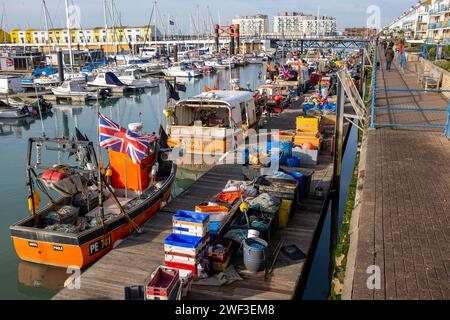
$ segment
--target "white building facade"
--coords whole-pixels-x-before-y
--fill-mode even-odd
[[[401,16],[393,21],[387,28],[389,33],[397,34],[401,31],[407,40],[414,41],[423,41],[427,40],[442,41],[450,41],[450,0],[426,0],[411,7],[408,11],[404,12]]]
[[[336,20],[334,17],[326,16],[320,16],[308,15],[297,12],[279,12],[274,18],[274,33],[280,35],[291,35],[314,36],[331,36],[336,34]]]
[[[267,34],[269,31],[269,22],[268,15],[258,14],[257,15],[235,16],[232,20],[232,24],[240,24],[240,34],[244,36],[257,36]]]

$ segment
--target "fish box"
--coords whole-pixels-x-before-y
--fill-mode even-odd
[[[285,179],[276,178],[276,177],[265,176],[259,178],[256,182],[260,193],[267,193],[272,196],[283,199],[293,200],[296,198],[297,186],[297,182],[293,177],[291,180]]]
[[[172,219],[173,227],[173,233],[192,236],[200,237],[204,237],[209,231],[209,224],[208,226],[209,219],[209,215],[206,213],[201,213],[181,210],[174,214]]]
[[[151,275],[150,279],[147,283],[146,288],[146,300],[173,300],[173,291],[178,292],[177,287],[179,288],[180,282],[179,275],[179,271],[176,269],[165,268],[164,266],[159,266],[155,272]]]
[[[192,257],[196,257],[199,255],[205,244],[205,239],[201,237],[190,236],[186,235],[176,234],[172,233],[172,234],[168,236],[165,240],[164,245],[164,250],[166,254],[175,254],[173,253],[184,254]]]
[[[300,116],[296,118],[296,130],[299,132],[315,133],[319,131],[319,119],[315,117],[308,117]]]
[[[229,213],[229,209],[227,207],[223,206],[211,206],[201,205],[195,207],[195,211],[198,212],[203,213],[207,213],[209,216],[209,221],[212,222],[220,222],[224,220],[225,220]]]
[[[319,136],[318,131],[314,133],[309,133],[297,132],[297,133],[294,139],[294,145],[299,146],[300,146],[306,143],[311,143],[314,147],[319,148],[321,143],[321,139]]]
[[[165,264],[169,267],[176,269],[180,269],[190,271],[194,277],[197,275],[197,267],[196,265],[192,265],[180,263],[173,261],[165,261]]]
[[[233,242],[232,240],[222,239],[218,239],[211,244],[208,249],[208,258],[213,262],[217,262],[222,263],[226,261],[232,254],[232,250]]]
[[[319,150],[311,150],[303,149],[299,147],[295,147],[294,149],[293,147],[293,155],[300,157],[301,157],[302,164],[307,165],[317,165],[318,163]]]

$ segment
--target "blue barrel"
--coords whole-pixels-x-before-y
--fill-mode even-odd
[[[300,167],[300,157],[296,156],[292,156],[287,158],[287,166],[293,168]]]
[[[280,150],[280,164],[285,165],[287,164],[287,159],[292,156],[293,142],[291,141],[281,141],[279,142]]]

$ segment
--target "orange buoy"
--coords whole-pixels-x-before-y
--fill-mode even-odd
[[[274,97],[275,102],[281,102],[283,98],[281,97],[283,96],[278,95]]]
[[[314,147],[312,143],[308,142],[307,142],[303,144],[302,147],[302,148],[306,150],[310,150],[314,149]]]

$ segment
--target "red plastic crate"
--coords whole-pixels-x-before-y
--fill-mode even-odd
[[[151,278],[146,287],[146,294],[149,295],[165,296],[169,296],[174,287],[179,280],[179,271],[175,269],[169,269],[158,267],[153,277]]]
[[[226,261],[232,253],[232,248],[233,242],[232,240],[222,239],[218,239],[211,244],[210,248],[215,248],[213,247],[219,244],[221,245],[225,248],[224,252],[218,252],[210,251],[208,248],[208,258],[213,262],[217,262],[222,263]]]
[[[192,271],[193,276],[196,276],[197,271],[197,267],[196,266],[180,263],[175,262],[165,261],[165,263],[168,267],[181,269],[185,270],[189,270]]]

